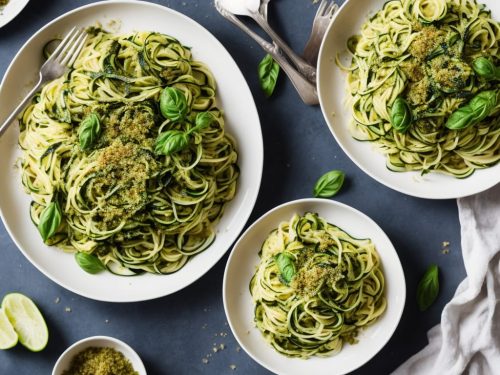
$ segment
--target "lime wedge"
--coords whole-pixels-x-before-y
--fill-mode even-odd
[[[17,333],[20,343],[30,350],[36,352],[45,348],[48,341],[48,330],[44,319],[38,308],[31,299],[24,295],[19,293],[10,293],[5,296],[2,302],[2,307],[8,319]]]
[[[3,349],[8,349],[13,347],[17,344],[18,340],[18,336],[13,327],[9,321],[4,311],[0,307],[0,349],[5,350]]]

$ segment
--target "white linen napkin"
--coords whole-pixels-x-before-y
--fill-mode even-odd
[[[461,227],[461,238],[462,250],[467,277],[458,287],[454,297],[444,308],[441,319],[441,324],[434,327],[428,332],[428,345],[401,365],[393,374],[398,375],[434,375],[456,375],[460,374],[475,375],[500,374],[500,184],[485,192],[457,200]]]

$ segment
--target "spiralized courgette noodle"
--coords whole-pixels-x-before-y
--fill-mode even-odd
[[[89,38],[73,68],[62,77],[46,84],[30,106],[24,112],[20,121],[21,130],[19,141],[22,152],[21,168],[23,185],[32,198],[31,217],[35,225],[39,224],[41,214],[50,202],[58,201],[63,218],[57,232],[46,242],[68,251],[77,251],[96,255],[110,270],[118,270],[120,274],[132,275],[142,271],[166,274],[180,269],[190,257],[208,248],[215,238],[215,225],[223,213],[226,203],[234,197],[239,173],[235,143],[232,137],[225,132],[223,115],[216,103],[216,84],[212,74],[204,63],[193,60],[191,50],[172,37],[154,32],[139,32],[117,35],[104,32],[97,28],[88,28]],[[173,129],[185,131],[192,127],[196,114],[209,110],[215,119],[208,127],[191,135],[190,143],[184,150],[168,155],[155,154],[155,141],[160,133]],[[171,87],[181,91],[186,98],[188,106],[186,121],[172,121],[161,116],[159,105],[160,92],[166,87]],[[91,112],[97,113],[101,121],[102,132],[95,146],[88,150],[81,150],[78,139],[79,124]]]
[[[483,81],[476,76],[470,64],[478,57],[486,57],[498,66],[500,62],[500,24],[492,18],[491,12],[483,5],[473,0],[393,0],[385,3],[384,7],[363,24],[360,35],[353,36],[348,41],[348,49],[352,55],[351,66],[342,66],[339,55],[336,63],[348,73],[348,88],[352,113],[351,133],[356,140],[373,142],[386,157],[387,167],[393,171],[419,171],[423,174],[432,171],[448,174],[460,178],[470,176],[475,170],[492,166],[500,160],[500,100],[487,118],[478,124],[459,130],[447,129],[445,124],[450,114],[465,104],[478,92],[499,89],[499,81]],[[409,103],[413,114],[413,122],[407,132],[399,132],[391,126],[390,107],[400,95]]]
[[[385,281],[378,254],[371,239],[356,239],[338,227],[329,223],[315,213],[306,213],[302,216],[295,215],[288,221],[281,223],[266,239],[259,254],[261,259],[255,274],[250,283],[250,290],[255,306],[255,324],[266,340],[279,352],[288,356],[306,358],[314,355],[323,356],[331,355],[341,350],[344,342],[354,343],[359,330],[372,324],[386,310],[386,300],[384,294]],[[279,257],[287,256],[294,271],[290,280],[286,280],[285,270],[280,269]]]

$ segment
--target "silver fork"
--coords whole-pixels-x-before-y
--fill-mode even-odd
[[[88,35],[84,30],[74,27],[73,27],[45,63],[41,66],[39,74],[39,80],[35,86],[26,96],[7,118],[0,127],[0,137],[13,122],[17,115],[23,110],[26,105],[32,98],[41,86],[48,81],[53,80],[63,75],[67,68],[71,68],[82,49]]]
[[[310,37],[304,49],[302,56],[306,61],[315,66],[316,65],[320,46],[324,35],[335,13],[338,9],[338,5],[332,1],[322,0],[318,8],[314,19]]]

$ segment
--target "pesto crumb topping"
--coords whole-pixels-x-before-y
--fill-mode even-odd
[[[69,369],[64,371],[61,375],[139,375],[130,362],[121,352],[109,347],[90,347],[78,353],[72,360]]]

